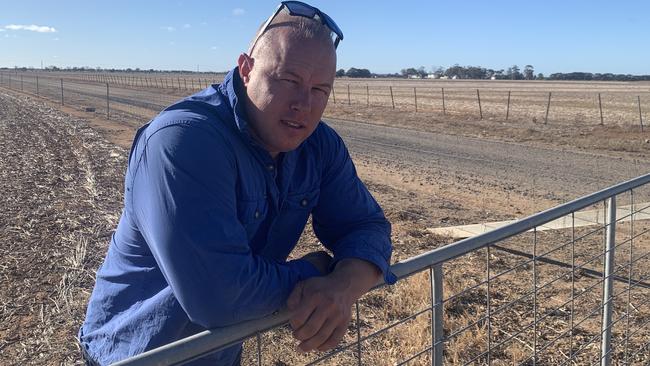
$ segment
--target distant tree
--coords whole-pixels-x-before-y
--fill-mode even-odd
[[[536,78],[536,79],[540,80],[544,80],[544,75],[543,73],[539,73]]]
[[[513,80],[521,80],[523,77],[518,66],[514,65],[507,69],[506,74],[507,78]]]
[[[524,68],[523,75],[526,80],[530,80],[534,79],[534,67],[531,65],[526,65]]]
[[[336,77],[341,77],[345,76],[346,73],[344,69],[340,69],[336,71]]]
[[[352,78],[367,78],[371,77],[371,72],[367,69],[359,69],[352,67],[345,73],[346,76]]]
[[[412,75],[419,75],[419,71],[416,69],[412,67],[411,68],[403,69],[400,72],[403,77],[409,77]]]

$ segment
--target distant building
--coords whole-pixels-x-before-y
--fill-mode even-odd
[[[438,79],[439,77],[440,76],[434,73],[429,73],[431,74],[427,74],[426,78],[429,79]]]

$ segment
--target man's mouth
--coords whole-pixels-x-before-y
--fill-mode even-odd
[[[292,128],[299,129],[303,128],[304,126],[296,122],[287,120],[281,120],[282,123],[287,126]]]

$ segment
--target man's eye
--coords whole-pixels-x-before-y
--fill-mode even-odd
[[[285,82],[293,84],[297,84],[297,81],[293,79],[282,79],[282,81],[286,81]]]

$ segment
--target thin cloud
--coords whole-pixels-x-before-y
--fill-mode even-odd
[[[212,45],[211,50],[216,50],[219,48],[217,46],[213,46]]]
[[[57,41],[61,40],[57,37],[56,37],[52,40]]]
[[[7,30],[0,28],[0,32],[4,32]]]
[[[55,28],[47,26],[29,25],[21,25],[11,24],[6,26],[5,25],[5,29],[12,30],[23,30],[32,31],[40,33],[54,33],[58,31]]]
[[[184,24],[183,27],[184,29],[188,29],[192,27],[191,26],[190,24]]]
[[[169,26],[165,26],[160,28],[169,32],[173,32],[177,29],[175,27]]]
[[[236,8],[232,10],[232,14],[235,16],[240,16],[245,14],[245,10],[242,8]]]

